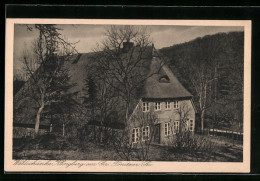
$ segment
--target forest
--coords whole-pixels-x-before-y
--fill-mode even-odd
[[[159,51],[165,58],[174,73],[180,81],[192,94],[197,109],[198,117],[196,125],[200,125],[196,128],[203,126],[208,128],[233,129],[234,132],[242,129],[243,119],[243,92],[244,42],[244,36],[243,32],[231,32],[229,33],[221,33],[213,35],[208,35],[191,41],[186,43],[176,45],[169,47],[163,48]],[[205,125],[201,125],[203,119]]]

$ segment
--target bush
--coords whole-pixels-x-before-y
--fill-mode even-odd
[[[175,152],[177,152],[194,154],[203,152],[204,153],[211,153],[215,148],[215,142],[214,142],[208,137],[200,135],[194,135],[193,133],[187,132],[182,132],[184,133],[179,133],[169,139],[168,146],[169,144],[169,151],[177,153]]]
[[[40,149],[49,150],[57,150],[61,151],[62,150],[69,149],[71,145],[67,140],[67,139],[61,136],[54,134],[44,134],[46,135],[41,135],[37,136],[34,138],[25,138],[21,140],[19,140],[19,145],[20,145],[18,149],[21,150],[36,150]]]
[[[69,148],[70,147],[70,143],[67,140],[67,139],[59,135],[51,134],[45,134],[47,135],[43,135],[36,138],[38,141],[38,145],[39,143],[40,148],[42,148],[46,150],[64,150]]]

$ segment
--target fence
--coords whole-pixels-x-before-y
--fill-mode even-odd
[[[233,139],[238,140],[243,140],[243,134],[242,132],[232,131],[227,130],[213,129],[208,129],[208,134],[214,135],[217,136],[222,136]]]
[[[228,130],[212,129],[204,129],[203,134],[218,136],[222,136],[228,138],[236,140],[240,140],[243,141],[243,132],[233,131]]]

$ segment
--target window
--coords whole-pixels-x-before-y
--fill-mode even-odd
[[[176,108],[180,108],[179,107],[178,101],[173,101],[173,108],[178,109]]]
[[[174,132],[175,134],[179,132],[179,123],[181,122],[177,121],[174,121]]]
[[[143,112],[148,112],[149,110],[149,103],[147,102],[143,102]]]
[[[195,121],[191,120],[189,122],[189,131],[193,131],[194,129],[194,122]]]
[[[170,81],[168,76],[167,75],[163,75],[165,76],[160,77],[159,82],[162,83],[169,83]]]
[[[171,102],[167,102],[169,101],[165,102],[165,107],[166,109],[170,109],[171,107]]]
[[[160,102],[156,102],[155,105],[155,110],[161,110],[161,103]]]
[[[137,143],[135,142],[139,141],[139,128],[133,128],[132,133],[132,142]]]
[[[150,129],[149,126],[145,126],[147,127],[143,127],[142,130],[142,140],[144,141],[145,140],[149,140],[150,133]]]
[[[170,123],[165,123],[165,136],[171,135],[170,134]]]

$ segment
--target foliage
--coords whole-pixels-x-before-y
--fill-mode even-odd
[[[59,114],[63,114],[68,110],[64,108],[64,105],[71,105],[67,103],[73,101],[69,98],[73,96],[66,91],[75,85],[69,83],[70,78],[68,74],[68,70],[64,68],[64,63],[67,57],[71,55],[75,50],[74,44],[68,42],[64,40],[59,32],[61,30],[54,25],[38,25],[32,26],[28,25],[27,27],[28,31],[38,31],[39,35],[37,39],[33,42],[32,46],[33,50],[33,54],[31,54],[27,51],[24,51],[23,59],[25,72],[26,72],[29,78],[24,87],[24,90],[20,91],[20,92],[16,99],[23,99],[20,97],[29,97],[35,101],[38,104],[35,124],[35,133],[38,134],[40,122],[42,114],[47,111],[47,114],[56,114],[53,116],[57,116]]]
[[[149,160],[150,147],[154,137],[156,127],[154,126],[158,123],[158,119],[156,115],[152,111],[146,113],[142,112],[142,108],[139,104],[139,106],[137,106],[132,115],[129,119],[127,124],[124,130],[115,134],[113,143],[113,147],[116,152],[120,157],[121,158],[128,161],[131,160],[135,160],[144,161]],[[133,128],[138,128],[140,132],[136,136],[135,140],[133,140]]]
[[[203,127],[204,121],[207,117],[212,117],[211,122],[218,122],[217,117],[223,120],[226,115],[221,108],[224,104],[228,108],[229,112],[242,112],[242,107],[239,107],[243,100],[243,68],[244,36],[242,32],[232,32],[230,33],[221,33],[196,39],[186,43],[175,45],[171,47],[161,49],[160,52],[167,57],[168,62],[171,66],[171,68],[181,82],[194,96],[194,101],[201,119],[201,127]],[[243,116],[237,119],[233,114],[233,120],[241,122]]]
[[[15,96],[16,93],[21,89],[25,82],[22,78],[15,77],[13,83],[13,95]]]
[[[96,55],[95,59],[98,65],[100,71],[103,76],[104,85],[112,88],[112,91],[116,93],[121,100],[121,104],[124,109],[122,109],[124,112],[124,121],[128,120],[133,100],[136,100],[136,94],[137,90],[144,81],[151,75],[146,75],[149,67],[145,66],[148,58],[149,59],[152,57],[147,55],[149,47],[151,47],[152,44],[150,40],[150,36],[147,32],[145,28],[140,28],[136,26],[111,26],[107,28],[105,33],[106,37],[104,41],[95,49]]]
[[[215,149],[215,143],[208,137],[203,136],[199,135],[194,135],[194,133],[188,132],[183,132],[181,133],[177,133],[174,137],[170,138],[168,143],[169,149],[173,152],[181,152],[179,153],[187,152],[193,154],[195,154],[201,152],[205,152],[209,154]]]

